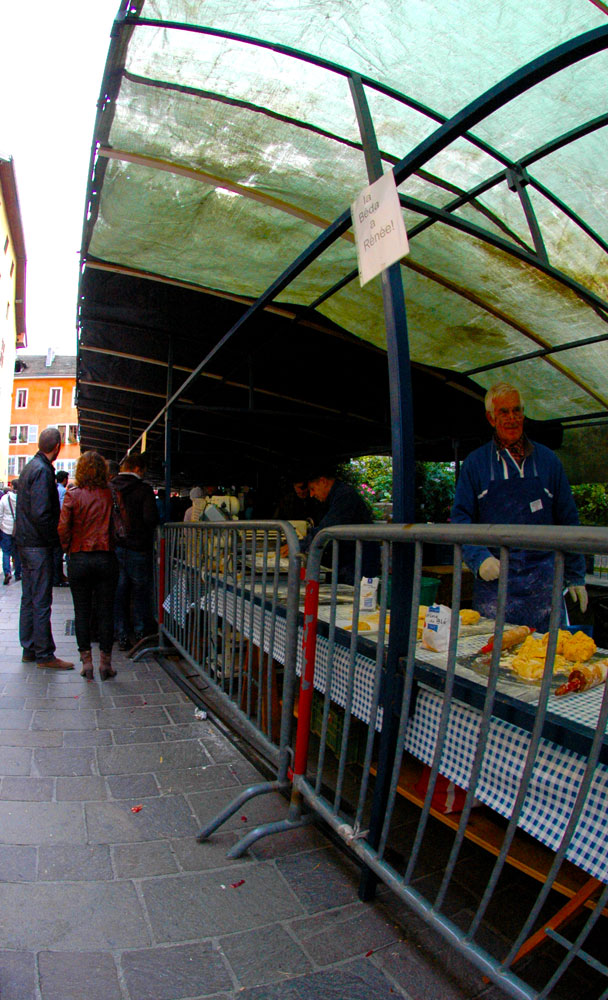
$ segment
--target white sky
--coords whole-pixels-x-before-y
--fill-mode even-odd
[[[0,5],[0,154],[14,159],[27,256],[26,317],[28,349],[22,353],[43,355],[52,346],[56,354],[76,354],[76,311],[80,245],[88,167],[96,109],[114,17],[119,9],[119,0],[82,0],[79,4],[56,3],[51,0],[1,0]]]

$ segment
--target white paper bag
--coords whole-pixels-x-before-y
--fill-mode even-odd
[[[439,652],[445,652],[448,648],[450,633],[452,612],[450,607],[442,605],[431,605],[428,609],[425,620],[422,636],[422,644],[427,648]]]

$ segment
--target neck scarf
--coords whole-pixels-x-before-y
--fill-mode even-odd
[[[496,435],[494,435],[495,442],[499,450],[506,449],[519,466],[521,466],[524,460],[526,452],[526,444],[524,434],[514,443],[508,445],[504,442]]]

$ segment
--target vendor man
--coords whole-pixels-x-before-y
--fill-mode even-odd
[[[324,509],[310,494],[307,477],[301,475],[292,477],[292,487],[280,499],[273,513],[273,519],[309,521],[314,525],[320,520]]]
[[[452,523],[476,523],[542,525],[579,525],[578,513],[562,464],[550,449],[528,439],[524,433],[524,405],[519,392],[513,385],[503,382],[492,387],[485,396],[486,416],[494,430],[493,439],[470,454],[464,461],[458,481],[451,516]],[[512,549],[509,560],[506,622],[531,626],[540,631],[547,631],[550,617],[554,557],[552,552]],[[497,585],[500,569],[498,550],[465,544],[463,548],[464,560],[475,575],[473,606],[484,616],[494,618],[496,614]],[[587,608],[584,556],[567,552],[565,559],[565,583],[573,600],[578,600],[582,612]]]
[[[325,528],[340,525],[371,524],[373,520],[368,507],[354,486],[336,478],[335,471],[320,468],[308,481],[309,494],[325,506],[325,513],[316,528],[312,529],[301,543],[302,551],[307,552],[316,533]],[[352,585],[354,581],[356,542],[340,542],[338,557],[338,577],[340,582]],[[377,577],[380,569],[379,544],[364,542],[362,546],[362,577]],[[323,562],[331,566],[331,544],[325,551]]]

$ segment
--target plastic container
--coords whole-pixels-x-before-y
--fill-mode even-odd
[[[430,605],[435,603],[440,582],[439,578],[422,576],[421,580],[420,603],[424,605]],[[390,575],[387,581],[387,608],[391,609],[392,589],[391,585],[392,581]],[[381,597],[381,593],[379,590],[378,602],[380,603]]]
[[[435,603],[436,598],[439,587],[440,581],[439,579],[432,577],[423,577],[421,579],[420,603],[424,605],[431,605]]]

